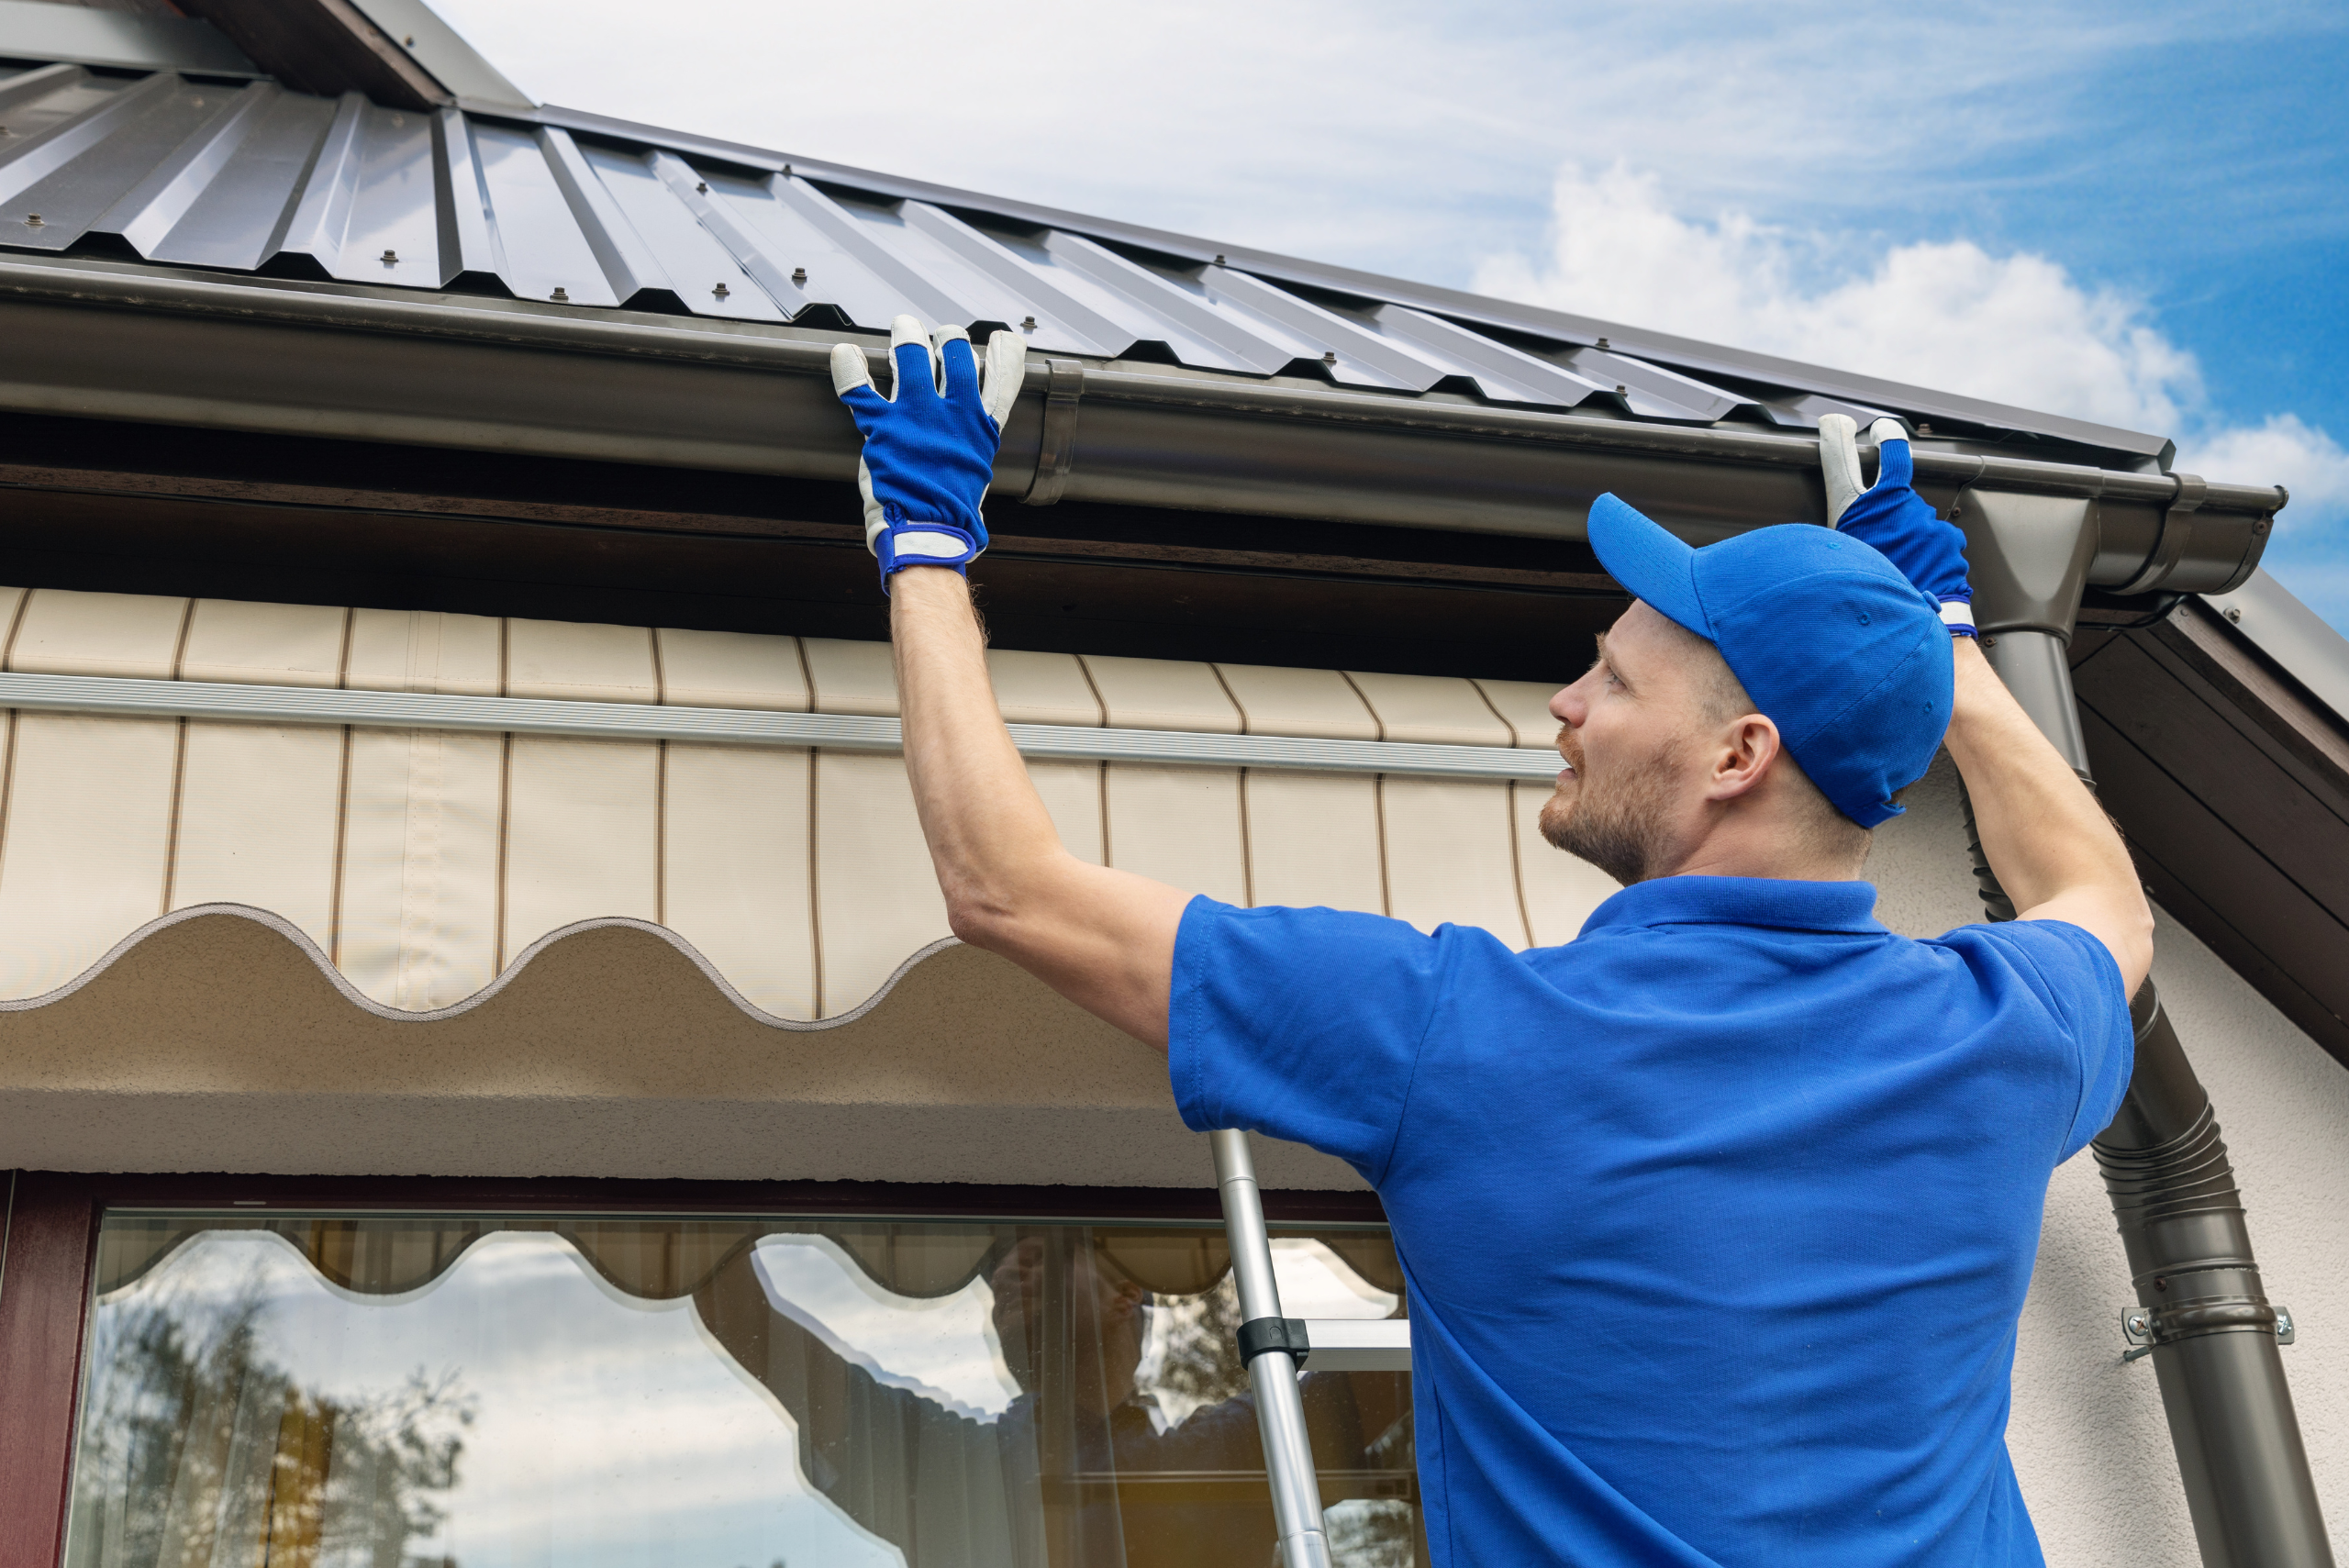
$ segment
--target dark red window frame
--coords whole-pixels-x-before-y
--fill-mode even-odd
[[[1219,1224],[1220,1211],[1213,1190],[911,1184],[401,1177],[297,1177],[224,1174],[94,1174],[28,1171],[9,1173],[5,1240],[0,1241],[0,1568],[56,1568],[61,1548],[86,1301],[99,1218],[107,1208],[220,1208],[246,1207],[292,1211],[480,1211],[1136,1220]],[[1276,1223],[1384,1223],[1384,1209],[1369,1193],[1267,1191],[1266,1217]]]

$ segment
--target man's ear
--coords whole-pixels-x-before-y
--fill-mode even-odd
[[[1759,785],[1784,749],[1774,721],[1760,713],[1748,713],[1724,727],[1706,798],[1724,801],[1742,796]]]

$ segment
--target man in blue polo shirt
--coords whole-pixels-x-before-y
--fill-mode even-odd
[[[2110,1119],[2131,1073],[2127,1002],[2151,964],[2151,918],[2125,851],[2100,809],[2000,684],[1972,639],[1961,539],[1910,488],[1903,432],[1880,425],[1878,482],[1857,498],[1849,427],[1825,438],[1839,528],[1786,525],[1693,550],[1611,495],[1591,508],[1591,543],[1637,601],[1603,638],[1598,662],[1553,701],[1565,768],[1542,817],[1544,836],[1625,883],[1566,946],[1517,953],[1487,932],[1316,909],[1238,909],[1067,854],[997,717],[963,570],[986,542],[977,507],[1020,369],[1016,338],[996,335],[984,384],[964,335],[897,322],[894,401],[872,387],[860,350],[836,350],[834,378],[864,435],[868,536],[890,591],[909,773],[954,929],[1169,1055],[1176,1102],[1193,1128],[1243,1126],[1339,1154],[1381,1193],[1410,1286],[1419,1461],[1429,1539],[1438,1562],[1457,1564],[2034,1564],[2041,1558],[2003,1444],[2012,1351],[2049,1175]],[[1966,782],[1987,852],[2022,916],[1919,942],[1885,930],[1860,873],[1870,835],[1944,740]]]

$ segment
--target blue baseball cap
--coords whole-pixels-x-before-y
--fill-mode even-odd
[[[1609,493],[1591,504],[1587,537],[1605,568],[1636,597],[1716,646],[1760,712],[1775,721],[1787,751],[1831,803],[1862,827],[1871,828],[1903,811],[1889,797],[1924,773],[1943,737],[1954,697],[1952,642],[1936,604],[1877,550],[1857,539],[1810,523],[1767,527],[1701,548],[1692,548]]]

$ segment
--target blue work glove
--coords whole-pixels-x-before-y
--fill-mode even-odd
[[[1862,489],[1854,419],[1833,413],[1820,417],[1820,456],[1825,476],[1830,525],[1876,548],[1905,573],[1914,585],[1940,603],[1942,618],[1954,636],[1975,636],[1964,536],[1956,525],[1941,519],[1912,486],[1912,459],[1908,432],[1897,420],[1878,418],[1869,429],[1879,454],[1875,485]]]
[[[991,335],[983,378],[964,328],[947,326],[928,336],[918,319],[901,314],[891,324],[894,395],[885,398],[873,384],[865,350],[849,343],[833,347],[830,366],[835,390],[851,413],[864,441],[859,469],[867,543],[879,563],[885,594],[890,574],[909,565],[941,565],[964,572],[988,543],[980,508],[1008,412],[1021,387],[1026,349],[1020,335],[1002,330]]]

